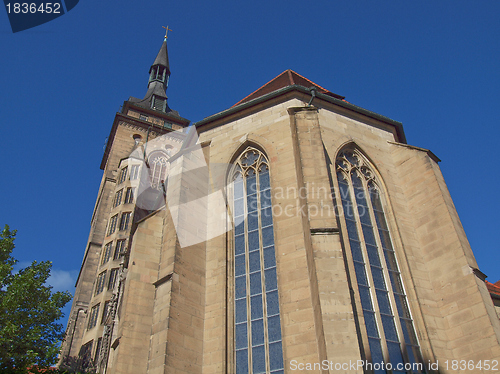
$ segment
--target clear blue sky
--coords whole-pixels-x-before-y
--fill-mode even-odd
[[[498,195],[499,177],[498,154],[500,91],[500,2],[496,0],[471,2],[459,1],[271,1],[106,1],[82,0],[73,10],[52,22],[12,35],[5,10],[0,10],[1,69],[0,74],[0,121],[2,129],[1,157],[3,169],[0,186],[0,225],[7,223],[18,232],[16,256],[22,263],[47,259],[53,261],[55,288],[73,290],[88,236],[90,220],[102,173],[99,166],[115,113],[129,96],[143,97],[146,91],[148,71],[162,43],[164,32],[161,26],[170,26],[169,53],[172,74],[168,91],[169,105],[183,116],[195,122],[229,107],[286,69],[292,69],[331,91],[343,95],[352,103],[402,122],[409,144],[430,149],[443,160],[440,165],[481,270],[494,282],[500,279],[498,233],[500,205]]]

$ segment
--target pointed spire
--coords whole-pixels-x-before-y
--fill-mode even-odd
[[[165,38],[159,52],[158,53],[150,69],[150,73],[154,66],[161,66],[165,68],[166,68],[168,75],[170,75],[169,63],[167,45],[167,38]]]
[[[167,45],[167,35],[165,35],[163,43],[154,61],[149,70],[148,90],[143,100],[139,102],[141,106],[146,106],[153,109],[164,112],[171,112],[169,106],[168,108],[166,91],[168,87],[169,78],[171,73],[170,73]],[[167,26],[167,32],[169,30]]]
[[[160,49],[149,71],[150,75],[148,90],[150,87],[152,82],[157,81],[163,83],[165,92],[168,86],[168,83],[171,72],[170,72],[168,55],[167,42],[167,33]],[[167,26],[167,32],[169,30]]]

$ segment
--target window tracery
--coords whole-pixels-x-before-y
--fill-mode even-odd
[[[364,324],[364,331],[368,345],[365,350],[372,363],[390,363],[393,368],[392,373],[423,373],[424,371],[415,370],[419,365],[413,365],[413,371],[396,370],[397,366],[403,369],[405,364],[415,364],[423,362],[401,277],[383,207],[382,192],[370,165],[360,152],[354,148],[340,152],[336,160],[336,171],[342,210],[339,218],[344,220],[347,234],[345,244],[350,250],[355,277],[353,281],[357,286]],[[386,373],[381,369],[373,371],[377,373]]]
[[[234,315],[233,328],[235,364],[235,373],[284,373],[280,313],[277,278],[269,170],[269,163],[263,152],[253,147],[247,147],[236,161],[230,180],[233,182],[233,209],[234,229],[232,258],[233,262],[233,305]]]
[[[169,168],[168,157],[162,152],[155,152],[150,155],[149,160],[150,175],[151,183],[151,187],[155,189],[162,190],[163,186],[162,185],[166,178],[167,173]]]

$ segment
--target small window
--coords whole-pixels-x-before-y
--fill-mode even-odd
[[[111,270],[109,279],[108,284],[108,290],[113,290],[115,285],[118,273],[119,268],[116,268]]]
[[[135,143],[137,146],[140,142],[142,138],[142,136],[138,134],[134,134],[133,137]]]
[[[117,241],[115,250],[114,257],[115,260],[124,255],[125,251],[125,244],[126,240],[124,239],[122,239]]]
[[[94,362],[97,362],[99,358],[100,351],[102,343],[102,338],[98,338],[96,346],[96,349],[94,357]]]
[[[146,121],[148,120],[148,116],[143,114],[142,115],[141,113],[139,118],[142,120]]]
[[[96,284],[95,295],[97,295],[101,293],[103,291],[106,277],[106,271],[102,271],[98,276]]]
[[[130,180],[135,180],[139,178],[139,175],[140,165],[132,165],[131,168],[130,176]]]
[[[166,99],[155,96],[153,96],[152,104],[152,108],[159,111],[165,111],[166,103]]]
[[[83,345],[80,349],[78,356],[80,362],[81,368],[86,369],[86,368],[90,368],[92,364],[92,359],[91,354],[92,352],[93,340],[90,340],[90,341]]]
[[[110,242],[106,244],[104,248],[104,251],[101,264],[102,265],[108,262],[111,256],[112,252],[112,242]]]
[[[163,80],[164,69],[165,71],[164,67],[159,66],[158,68],[157,75],[157,79]]]
[[[119,230],[122,231],[127,230],[128,228],[131,215],[131,212],[125,212],[127,213],[123,213],[121,217]]]
[[[114,207],[120,206],[122,197],[123,189],[120,189],[120,190],[116,192],[113,204],[113,208]]]
[[[134,199],[133,192],[133,188],[127,188],[126,195],[125,194],[125,199],[124,203],[127,204],[133,203],[133,197]]]
[[[101,320],[101,324],[104,324],[108,315],[109,312],[110,300],[109,300],[104,303],[103,312]]]
[[[88,326],[88,328],[89,330],[96,326],[97,320],[98,317],[100,304],[98,304],[92,307],[89,317]]]
[[[171,157],[173,150],[174,152],[174,148],[170,145],[166,144],[168,145],[165,145],[164,147],[166,151],[167,156]]]
[[[172,129],[172,123],[165,121],[164,123],[164,127],[170,129]]]
[[[121,171],[119,179],[119,184],[124,182],[126,179],[127,175],[128,167],[124,167]]]
[[[115,232],[118,218],[118,215],[114,215],[111,219],[109,223],[108,232],[108,236],[114,233]]]

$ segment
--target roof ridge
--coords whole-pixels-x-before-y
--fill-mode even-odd
[[[293,86],[295,83],[293,79],[292,73],[295,73],[296,74],[293,70],[289,69],[287,69],[288,74],[290,81],[290,82]]]
[[[499,281],[494,284],[486,280],[485,281],[485,282],[487,286],[489,292],[492,293],[496,293],[494,294],[500,295],[500,286],[497,286],[497,283],[500,283],[500,281]]]
[[[230,107],[232,108],[241,104],[252,100],[278,89],[291,86],[296,87],[300,86],[308,89],[312,86],[316,88],[319,93],[328,95],[337,99],[345,101],[343,96],[334,93],[317,84],[301,75],[291,69],[287,69],[280,74],[263,85],[239,101]]]
[[[291,69],[287,69],[274,78],[267,82],[263,85],[242,99],[232,106],[230,107],[234,107],[245,101],[248,98],[263,88],[271,82],[273,81],[284,74]]]
[[[325,91],[330,92],[330,91],[321,86],[298,73],[290,69],[289,70],[303,79],[307,81],[313,85]]]

